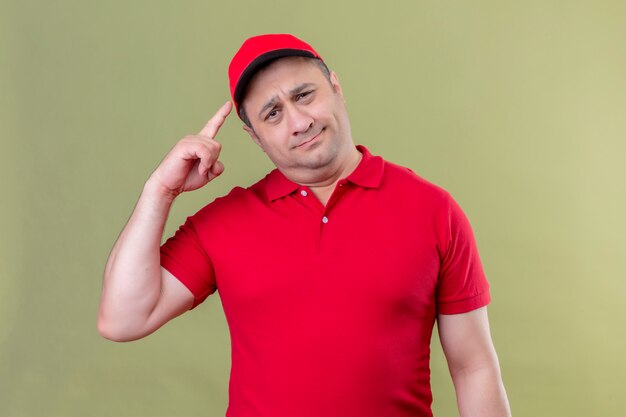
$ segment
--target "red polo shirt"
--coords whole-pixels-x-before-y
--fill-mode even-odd
[[[308,188],[292,182],[276,169],[249,188],[235,187],[227,196],[219,198],[196,213],[162,247],[161,263],[195,295],[194,307],[218,289],[231,334],[232,360],[227,417],[412,417],[432,415],[429,360],[431,335],[437,313],[452,314],[467,312],[489,303],[489,292],[471,228],[461,209],[446,191],[421,178],[407,168],[392,164],[358,146],[364,157],[353,173],[339,182],[325,208]]]

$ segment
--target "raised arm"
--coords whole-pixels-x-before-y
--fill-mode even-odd
[[[160,265],[160,244],[165,223],[174,199],[183,192],[201,188],[224,171],[223,165],[218,159],[221,146],[214,138],[230,112],[232,104],[228,102],[223,105],[198,134],[184,137],[173,147],[147,181],[131,216],[112,249],[106,265],[98,315],[98,331],[105,338],[116,341],[127,341],[139,339],[153,332],[167,322],[186,311],[192,306],[193,296],[188,289]]]
[[[486,306],[467,313],[451,315],[438,315],[438,330],[443,350],[447,360],[449,369],[455,388],[460,417],[510,417],[511,413],[502,379],[497,356],[491,338]]]

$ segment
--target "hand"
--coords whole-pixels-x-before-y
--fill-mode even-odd
[[[224,169],[222,162],[218,160],[222,145],[214,139],[232,108],[232,104],[229,100],[218,110],[197,135],[187,135],[178,142],[166,156],[154,172],[148,181],[152,185],[160,192],[173,198],[183,192],[195,190],[202,187],[222,173]]]

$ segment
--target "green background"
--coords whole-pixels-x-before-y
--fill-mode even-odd
[[[626,1],[389,1],[385,2],[293,1],[61,1],[0,2],[0,416],[223,416],[226,408],[230,349],[228,332],[218,295],[144,340],[121,345],[98,336],[96,320],[102,273],[108,252],[130,213],[145,179],[179,137],[197,132],[228,96],[226,69],[231,56],[246,37],[263,32],[292,32],[313,44],[342,81],[356,141],[451,191],[472,222],[492,289],[490,311],[492,330],[514,416],[623,416],[624,410],[626,279]],[[234,186],[252,184],[272,167],[243,131],[239,120],[229,117],[220,135],[225,174],[205,188],[181,197],[175,205],[166,229],[167,236],[190,214]],[[434,409],[437,416],[457,416],[454,394],[436,336],[434,336],[433,375]]]

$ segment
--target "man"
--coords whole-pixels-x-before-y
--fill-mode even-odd
[[[461,416],[508,416],[510,412],[489,330],[486,308],[489,292],[470,226],[459,207],[446,191],[422,179],[408,169],[389,163],[353,142],[340,83],[311,46],[290,35],[263,35],[246,40],[229,66],[232,100],[247,132],[277,167],[250,188],[237,187],[194,215],[160,248],[163,229],[172,202],[180,193],[200,188],[223,172],[216,135],[231,109],[230,101],[223,105],[198,135],[189,135],[178,142],[148,179],[134,211],[112,251],[106,267],[98,324],[101,335],[114,341],[129,341],[148,335],[173,318],[198,305],[209,295],[219,289],[232,340],[232,365],[227,416],[393,417],[431,416],[429,346],[435,319],[457,394]]]

